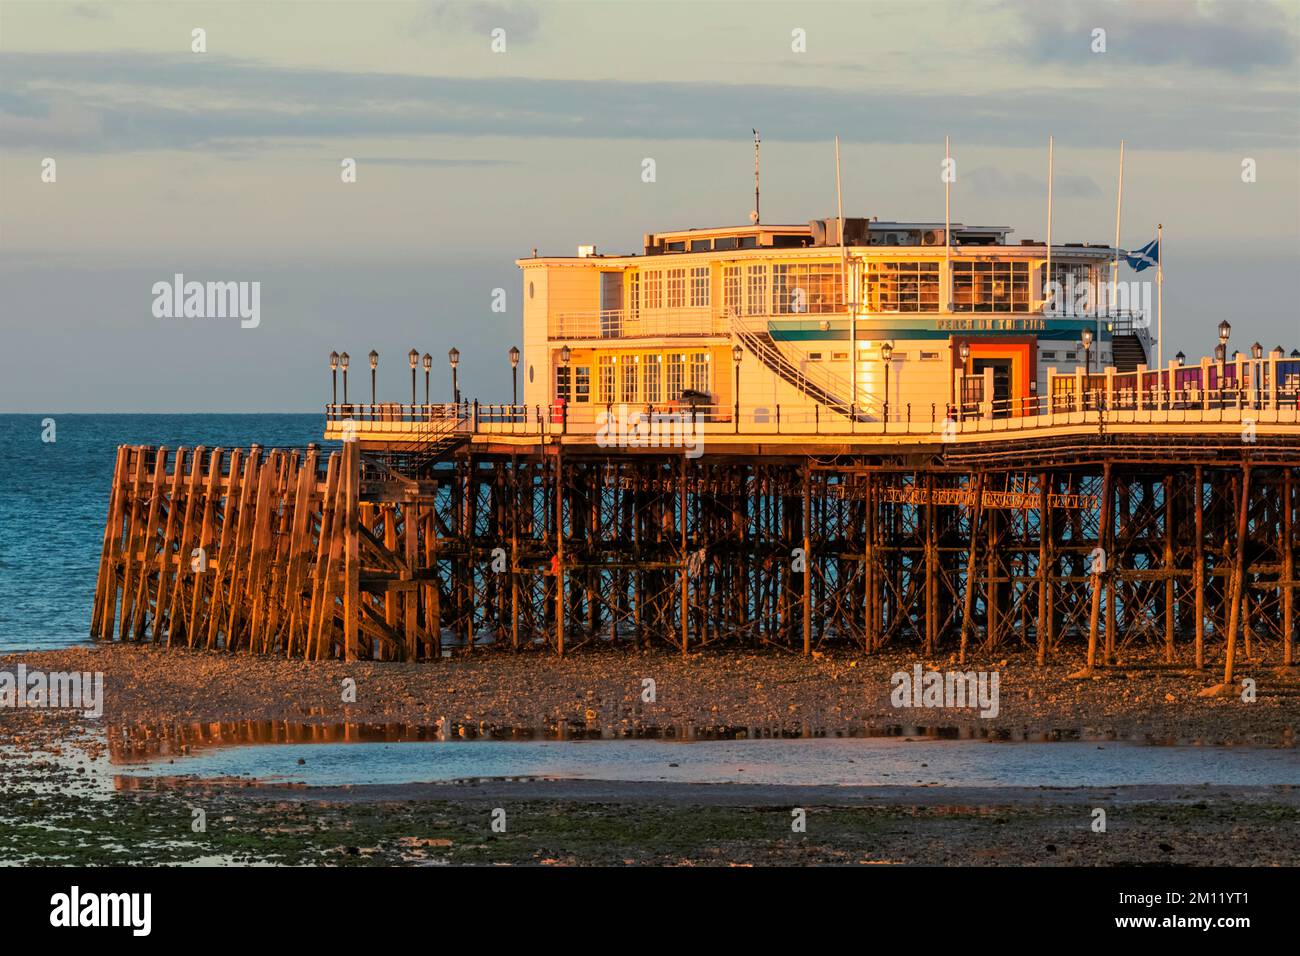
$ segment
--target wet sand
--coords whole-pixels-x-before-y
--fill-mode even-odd
[[[1109,788],[760,786],[572,780],[481,781],[365,787],[264,786],[252,781],[153,780],[93,798],[80,759],[105,759],[105,728],[153,733],[195,722],[437,723],[464,737],[515,727],[639,736],[675,728],[701,734],[767,736],[852,734],[866,728],[947,727],[973,735],[1018,739],[1079,734],[1104,738],[1293,747],[1300,713],[1295,677],[1245,663],[1240,673],[1258,680],[1257,700],[1197,696],[1216,676],[1186,669],[1106,673],[1094,679],[1069,680],[1082,663],[1077,656],[1038,670],[1028,656],[968,661],[966,669],[1000,671],[1000,713],[988,720],[969,710],[898,710],[889,703],[890,675],[913,665],[910,655],[869,658],[832,654],[810,660],[782,653],[580,653],[561,661],[544,654],[487,653],[430,664],[315,663],[125,646],[103,646],[0,657],[0,669],[97,670],[105,674],[104,718],[94,721],[69,712],[0,710],[0,746],[9,756],[0,775],[0,862],[149,863],[676,865],[858,864],[999,865],[1300,865],[1300,788],[1141,785]],[[807,832],[791,831],[792,809],[806,810]],[[190,828],[195,807],[207,814],[206,833]],[[655,680],[655,702],[642,701],[643,677]],[[505,810],[506,832],[493,832],[491,813]],[[356,703],[342,699],[346,678],[356,681]],[[1092,829],[1098,807],[1108,813],[1105,833]],[[944,671],[956,663],[938,658],[924,664]]]
[[[850,733],[865,727],[950,727],[977,735],[1051,735],[1061,733],[1112,738],[1292,746],[1300,729],[1300,676],[1243,662],[1237,674],[1257,681],[1257,699],[1198,697],[1198,692],[1217,681],[1220,672],[1162,668],[1100,673],[1092,679],[1069,679],[1083,664],[1081,651],[1039,670],[1029,654],[969,659],[963,669],[999,671],[999,714],[986,719],[972,709],[896,708],[890,703],[891,674],[911,670],[916,658],[902,654],[867,657],[838,652],[809,660],[789,653],[715,652],[684,657],[674,652],[590,651],[559,659],[547,653],[486,652],[432,663],[307,663],[273,658],[110,645],[0,657],[0,669],[11,669],[19,662],[49,671],[102,671],[105,676],[104,720],[110,724],[259,720],[393,722],[432,725],[440,721],[476,734],[494,728],[598,727],[614,736],[633,735],[651,728],[692,728],[702,732],[747,729],[765,736]],[[927,669],[956,669],[956,660],[945,657],[922,662]],[[1159,666],[1158,658],[1131,656],[1122,663],[1132,667]],[[0,735],[15,717],[25,722],[24,712],[0,713]],[[655,701],[642,701],[644,679],[654,680]],[[345,680],[356,684],[356,702],[344,701]]]

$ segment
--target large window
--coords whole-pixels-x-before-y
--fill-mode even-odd
[[[634,319],[639,316],[641,297],[640,270],[632,270],[629,274],[627,311],[628,317]]]
[[[619,366],[619,401],[628,404],[635,403],[637,399],[637,381],[639,364],[636,356],[623,356]]]
[[[685,305],[686,270],[682,268],[667,269],[667,308],[672,309],[682,309]]]
[[[657,354],[647,354],[642,356],[642,377],[643,401],[653,404],[661,402],[660,377],[662,356]]]
[[[1045,299],[1053,295],[1058,296],[1048,307],[1061,314],[1089,314],[1101,304],[1096,298],[1096,291],[1091,284],[1090,265],[1053,262],[1051,273],[1055,289],[1050,286],[1044,293]]]
[[[724,309],[729,314],[741,314],[743,310],[742,287],[742,266],[726,266],[724,270],[723,288],[724,296]]]
[[[867,309],[871,312],[937,312],[939,308],[939,262],[887,262],[869,261],[867,272]]]
[[[746,305],[745,312],[749,315],[767,315],[767,267],[763,265],[751,265],[746,267]]]
[[[666,356],[667,374],[667,399],[671,401],[679,398],[685,386],[684,373],[684,365],[685,355],[673,353]]]
[[[772,314],[828,313],[841,312],[843,308],[842,266],[836,263],[796,263],[792,264],[775,264],[772,268]]]
[[[574,400],[578,403],[588,403],[590,399],[590,390],[591,370],[589,366],[579,366],[574,368],[574,379],[575,389]]]
[[[703,393],[709,393],[709,355],[705,353],[691,353],[690,358],[690,388],[695,391]]]
[[[953,310],[959,312],[1027,312],[1030,306],[1029,287],[1029,267],[1027,262],[1017,262],[986,260],[952,261]]]
[[[598,357],[597,401],[601,404],[610,404],[614,401],[615,373],[615,363],[614,356],[604,355]]]
[[[690,272],[690,304],[691,308],[708,307],[710,303],[709,269],[706,265],[701,267],[693,267]]]
[[[662,270],[647,270],[645,274],[644,307],[649,310],[662,309]]]
[[[556,384],[555,394],[558,400],[570,401],[572,398],[570,387],[571,379],[571,370],[568,366],[560,365],[555,368]]]

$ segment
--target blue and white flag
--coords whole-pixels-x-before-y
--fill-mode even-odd
[[[1140,272],[1148,268],[1159,264],[1159,249],[1158,240],[1152,240],[1151,242],[1135,251],[1124,253],[1125,262],[1136,272]]]

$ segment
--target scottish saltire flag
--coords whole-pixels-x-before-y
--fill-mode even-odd
[[[1135,251],[1125,253],[1124,257],[1126,262],[1136,272],[1140,272],[1159,263],[1159,249],[1158,240],[1152,240],[1151,242]]]

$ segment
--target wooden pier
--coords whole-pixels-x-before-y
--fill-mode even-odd
[[[1248,443],[1233,424],[1226,429],[1062,428],[944,443],[933,436],[718,438],[699,459],[665,448],[602,448],[588,435],[478,433],[451,428],[424,442],[367,434],[324,450],[119,448],[90,630],[99,639],[315,659],[427,660],[499,649],[571,652],[586,646],[669,646],[683,652],[718,646],[773,646],[804,654],[832,646],[981,658],[1026,648],[1043,664],[1070,647],[1097,669],[1122,661],[1132,648],[1154,649],[1171,665],[1223,668],[1226,683],[1242,660],[1294,666],[1300,533],[1300,427],[1262,428]]]

